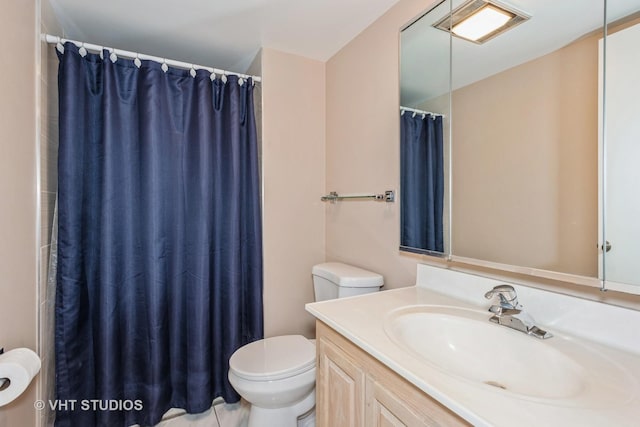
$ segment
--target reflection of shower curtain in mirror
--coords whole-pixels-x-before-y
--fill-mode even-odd
[[[443,235],[443,209],[444,187],[443,125],[441,116],[414,114],[408,112],[401,115],[401,246],[405,247],[431,251],[444,252]]]

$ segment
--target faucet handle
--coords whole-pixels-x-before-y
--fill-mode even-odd
[[[496,315],[502,315],[503,309],[503,307],[499,305],[491,305],[488,311],[495,314]]]
[[[484,295],[486,299],[490,299],[497,295],[500,300],[500,306],[507,309],[520,309],[521,307],[518,302],[517,294],[514,288],[511,285],[503,284],[495,287]]]

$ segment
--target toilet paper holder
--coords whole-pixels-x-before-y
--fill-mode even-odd
[[[2,390],[3,389],[6,382],[8,382],[8,379],[6,378],[0,378],[0,390]],[[0,348],[0,355],[4,353],[4,348]],[[8,384],[7,385],[8,387]]]

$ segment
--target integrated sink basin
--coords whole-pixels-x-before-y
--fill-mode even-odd
[[[385,333],[397,346],[435,368],[449,375],[485,388],[527,399],[542,400],[561,405],[585,405],[619,403],[629,398],[620,388],[607,386],[613,383],[624,384],[627,380],[623,369],[595,351],[562,336],[557,336],[547,340],[540,340],[523,333],[489,322],[490,312],[448,306],[424,305],[404,307],[393,311],[385,318]]]

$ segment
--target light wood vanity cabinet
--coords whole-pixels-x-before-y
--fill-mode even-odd
[[[469,424],[333,330],[322,322],[316,321],[316,327],[318,355],[317,364],[317,385],[316,422],[318,427],[330,427],[447,426],[468,426]]]

